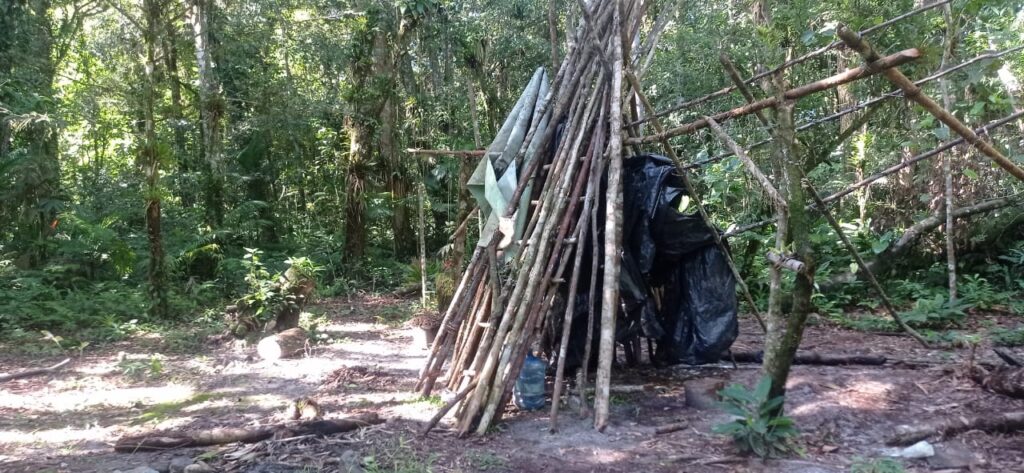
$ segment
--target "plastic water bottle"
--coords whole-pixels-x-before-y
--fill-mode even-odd
[[[514,387],[514,400],[516,405],[519,409],[529,411],[541,409],[545,406],[545,375],[547,367],[546,363],[529,353],[526,357],[521,371]]]

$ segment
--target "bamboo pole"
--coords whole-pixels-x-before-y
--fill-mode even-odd
[[[454,150],[432,149],[408,148],[406,152],[413,155],[434,156],[450,156],[467,158],[474,157],[481,157],[486,154],[486,150]]]
[[[888,93],[859,103],[819,119],[808,121],[797,127],[796,131],[800,132],[838,119],[846,115],[868,108],[873,107],[889,99],[903,96],[903,92],[900,88]],[[993,60],[1018,51],[1024,50],[1024,46],[1019,46],[996,53],[988,53],[980,55],[957,65],[937,72],[929,76],[914,82],[918,86],[931,82],[985,60]],[[696,169],[735,155],[731,151],[727,152],[685,165],[687,169]],[[746,146],[748,151],[770,144],[772,140],[768,138]]]
[[[710,127],[713,132],[722,142],[728,149],[732,150],[735,155],[743,162],[748,172],[759,182],[763,189],[776,206],[786,208],[787,204],[785,200],[769,179],[739,145],[723,130],[719,124],[709,117],[705,117],[708,121]]]
[[[883,58],[879,58],[867,65],[845,71],[841,73],[785,91],[782,95],[783,100],[795,100],[819,92],[868,77],[915,60],[921,57],[921,52],[917,49],[908,49]],[[627,144],[643,144],[656,142],[673,137],[691,133],[707,127],[709,123],[704,119],[699,119],[655,134],[627,140]],[[739,117],[776,106],[780,97],[771,97],[713,115],[712,118],[719,122]]]
[[[923,108],[959,135],[998,165],[1019,180],[1024,181],[1024,171],[990,144],[982,139],[972,130],[961,122],[924,93],[896,68],[890,68],[883,71],[885,77],[903,90],[906,97],[918,103]],[[868,62],[873,64],[878,60],[879,56],[871,46],[856,33],[848,29],[845,25],[841,25],[838,30],[838,34],[846,44],[858,52]]]
[[[612,31],[612,61],[609,122],[608,163],[608,180],[604,244],[604,270],[602,284],[601,327],[599,341],[597,376],[595,387],[594,428],[602,433],[607,426],[609,415],[611,370],[615,347],[614,342],[615,327],[619,304],[619,276],[621,265],[622,231],[621,223],[622,213],[622,98],[623,58],[621,32],[621,20],[622,0],[613,0],[612,5],[613,10]]]

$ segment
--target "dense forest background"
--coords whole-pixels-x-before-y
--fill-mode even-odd
[[[474,158],[409,154],[407,148],[469,150],[487,146],[537,66],[551,65],[572,38],[579,7],[569,0],[254,0],[236,3],[211,0],[1,0],[0,23],[0,333],[10,340],[104,341],[181,322],[217,324],[224,305],[241,298],[257,305],[273,303],[275,276],[292,265],[317,276],[320,296],[391,290],[420,281],[418,236],[423,235],[431,291],[443,291],[463,268],[467,247],[475,242],[475,220],[463,237],[449,238],[474,206],[461,185],[476,164]],[[874,265],[909,321],[933,337],[957,340],[988,334],[1006,343],[1024,343],[1024,330],[987,330],[969,316],[977,310],[1024,313],[1024,212],[1017,201],[1022,186],[974,151],[960,148],[950,154],[954,209],[966,209],[987,201],[989,207],[955,222],[957,298],[950,295],[944,234],[945,184],[941,159],[925,160],[845,197],[836,208],[845,231]],[[643,82],[659,110],[732,84],[718,59],[724,52],[747,76],[833,42],[840,22],[860,31],[921,5],[912,0],[746,1],[702,2],[667,0],[650,4],[647,27],[667,19],[659,47],[643,59]],[[870,39],[883,53],[919,47],[926,55],[902,69],[914,80],[972,60],[969,65],[925,86],[970,126],[978,127],[1022,110],[1024,6],[1016,0],[958,0],[876,32]],[[898,97],[799,132],[800,144],[818,156],[809,179],[828,194],[954,138],[926,112]],[[823,219],[812,228],[820,285],[829,289],[813,296],[820,316],[863,329],[892,330],[865,284],[845,275],[857,268]],[[772,217],[769,203],[733,157],[699,168],[700,190],[716,221],[726,230]],[[892,90],[885,80],[864,80],[801,100],[796,110],[799,126]],[[732,236],[730,246],[756,296],[766,303],[768,284],[763,252],[774,244],[770,226]],[[856,53],[841,49],[790,69],[788,81],[804,84],[861,64]],[[724,152],[713,135],[702,133],[675,139],[676,151],[688,161],[700,161]],[[988,133],[1009,157],[1024,164],[1024,120],[1015,120]],[[665,117],[667,123],[678,123],[744,103],[735,93]],[[730,134],[745,146],[768,138],[768,132],[752,117],[728,123]]]

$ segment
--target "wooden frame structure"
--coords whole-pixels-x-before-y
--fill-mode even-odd
[[[767,127],[775,126],[761,111],[789,106],[800,98],[876,75],[883,75],[900,89],[790,130],[803,130],[873,106],[890,98],[903,96],[921,105],[962,137],[868,177],[839,192],[822,197],[801,174],[797,188],[803,187],[814,201],[806,209],[821,212],[874,287],[886,311],[903,330],[926,346],[927,340],[902,321],[879,282],[830,214],[828,204],[885,176],[967,142],[1012,175],[1024,181],[1024,171],[980,136],[1021,116],[1021,112],[972,131],[920,91],[919,86],[986,58],[1001,56],[1024,47],[981,56],[912,83],[897,68],[921,57],[921,52],[913,48],[881,58],[861,36],[950,2],[942,0],[909,12],[857,34],[841,26],[838,41],[743,81],[726,56],[721,60],[734,85],[658,112],[653,108],[634,69],[655,46],[646,43],[640,53],[632,54],[628,38],[638,37],[644,11],[637,0],[578,1],[583,16],[546,97],[541,100],[538,114],[553,123],[566,122],[561,141],[550,160],[532,159],[522,172],[505,217],[512,218],[521,195],[532,183],[535,187],[521,250],[512,263],[510,276],[499,270],[499,233],[477,247],[449,305],[416,387],[424,397],[431,394],[439,382],[457,394],[425,427],[424,434],[449,412],[455,411],[458,434],[484,433],[501,417],[524,359],[539,331],[549,326],[562,326],[551,416],[552,431],[557,430],[558,411],[565,381],[565,352],[574,302],[570,299],[563,313],[549,314],[559,286],[568,284],[570,295],[589,282],[590,301],[601,296],[599,333],[593,333],[596,314],[591,303],[585,351],[576,390],[584,407],[592,336],[599,336],[594,408],[594,427],[602,431],[608,423],[609,390],[618,299],[618,261],[621,248],[621,184],[622,148],[658,143],[675,164],[704,223],[712,225],[689,171],[735,154],[771,199],[778,217],[714,237],[718,246],[724,249],[722,238],[786,219],[790,212],[805,211],[805,206],[794,207],[719,123],[754,113]],[[798,87],[777,86],[774,96],[757,101],[746,86],[762,78],[778,77],[782,71],[843,45],[856,49],[865,59],[865,65]],[[709,128],[730,151],[697,163],[683,163],[668,139]],[[748,104],[666,129],[661,117],[734,92],[741,91]],[[766,256],[778,270],[789,269],[813,281],[813,268],[778,246]],[[555,127],[541,128],[534,125],[526,132],[523,147],[514,158],[522,164],[529,144],[537,141],[541,150],[552,141]],[[579,279],[585,239],[592,239],[591,268],[604,261],[603,281],[592,270],[590,282]],[[726,258],[753,316],[766,326],[735,264],[725,251]],[[480,151],[408,150],[412,154],[476,157]],[[603,232],[596,226],[599,195],[607,195],[607,212]],[[640,125],[650,124],[656,132],[641,136]],[[606,168],[609,177],[607,187],[600,186]],[[643,119],[637,117],[640,105],[647,111]],[[773,140],[765,140],[749,147],[763,146]],[[628,110],[634,120],[622,120]]]

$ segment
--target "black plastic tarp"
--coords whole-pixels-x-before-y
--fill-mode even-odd
[[[616,336],[620,342],[639,334],[656,341],[655,362],[659,364],[698,364],[716,362],[731,345],[738,335],[736,283],[723,255],[714,242],[713,229],[707,226],[696,212],[688,213],[680,207],[688,190],[675,172],[675,165],[665,156],[649,154],[631,157],[624,161],[623,184],[623,246],[620,294],[621,303]],[[571,369],[580,365],[585,344],[588,312],[594,303],[595,323],[599,320],[600,306],[589,299],[589,285],[579,284],[565,365]],[[589,281],[590,267],[589,258],[585,258],[579,281]],[[589,240],[579,247],[589,255],[593,247]],[[591,353],[596,353],[596,336],[593,336]],[[604,202],[600,202],[599,216],[604,216]],[[597,228],[603,229],[603,222],[598,222]]]

